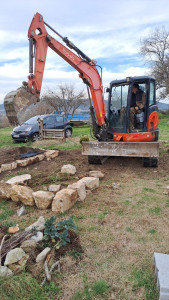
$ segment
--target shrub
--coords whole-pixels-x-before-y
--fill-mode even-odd
[[[80,143],[81,145],[83,141],[89,141],[89,137],[87,136],[82,136],[80,139]]]

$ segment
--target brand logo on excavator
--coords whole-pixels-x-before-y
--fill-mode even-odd
[[[72,56],[74,55],[72,55],[64,48],[63,47],[63,51],[66,56],[70,59],[74,61],[76,59]]]

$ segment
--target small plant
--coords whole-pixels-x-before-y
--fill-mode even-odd
[[[68,231],[71,229],[77,230],[77,226],[74,223],[72,218],[70,217],[69,219],[62,221],[60,221],[56,226],[55,224],[56,218],[57,217],[53,216],[45,222],[44,236],[44,240],[48,241],[53,240],[59,240],[57,244],[57,246],[58,250],[61,246],[65,246],[66,244],[70,242],[70,240],[68,236]]]
[[[89,141],[89,137],[87,136],[82,136],[80,139],[80,144],[82,144],[82,142]]]
[[[149,234],[154,234],[158,232],[153,228],[148,231]]]

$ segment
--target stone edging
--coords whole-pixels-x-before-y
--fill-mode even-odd
[[[24,167],[31,164],[41,161],[45,159],[49,160],[58,156],[59,155],[59,151],[57,150],[44,150],[46,151],[42,154],[41,154],[31,157],[19,160],[17,160],[13,162],[5,164],[2,164],[0,168],[0,173],[5,171],[9,171],[17,168],[18,167]]]

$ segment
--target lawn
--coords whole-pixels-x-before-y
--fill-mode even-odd
[[[105,174],[105,178],[100,181],[100,188],[89,194],[84,202],[77,202],[73,208],[63,214],[56,214],[58,221],[65,219],[71,216],[78,227],[78,232],[84,252],[81,259],[79,253],[70,253],[71,259],[77,258],[76,263],[69,265],[70,261],[67,258],[67,267],[59,274],[54,271],[50,284],[46,284],[43,289],[39,287],[38,280],[30,276],[27,270],[20,275],[5,279],[0,279],[1,290],[0,299],[5,300],[15,299],[36,300],[58,299],[69,300],[109,300],[113,299],[122,300],[158,300],[159,296],[156,286],[156,280],[153,267],[153,252],[169,253],[168,239],[169,211],[169,198],[164,192],[169,183],[169,165],[168,161],[169,141],[169,115],[160,114],[160,122],[159,126],[160,156],[158,168],[142,168],[141,159],[137,158],[112,158],[100,166],[90,166],[80,155],[80,145],[79,140],[81,136],[90,136],[90,128],[86,126],[73,128],[73,136],[64,143],[56,145],[53,141],[47,141],[45,148],[75,149],[79,156],[68,160],[68,152],[74,153],[74,151],[62,151],[60,156],[45,164],[44,173],[48,172],[48,183],[57,183],[58,179],[51,166],[55,164],[55,169],[63,157],[62,163],[74,163],[78,172],[77,176],[86,176],[89,170],[99,169]],[[18,219],[16,212],[18,208],[17,203],[10,201],[0,201],[0,225],[10,225],[18,223],[21,230],[35,221],[41,215],[48,219],[52,214],[50,210],[41,211],[33,207],[27,208],[29,214]],[[11,128],[0,130],[0,147],[15,146],[29,146],[41,147],[41,141],[27,144],[13,144],[10,136]],[[33,179],[32,188],[37,186],[41,188],[40,182],[43,178],[39,172],[38,164],[27,168],[25,173],[30,173]],[[4,179],[20,173],[16,170],[4,174]],[[118,188],[113,188],[114,183],[118,184]]]

